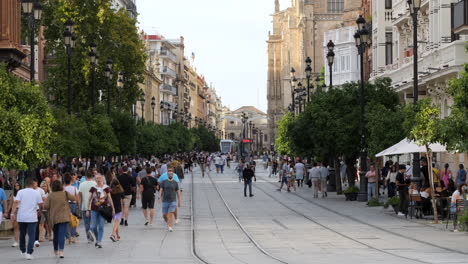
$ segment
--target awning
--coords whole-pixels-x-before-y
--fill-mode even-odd
[[[384,150],[377,154],[376,153],[376,157],[386,156],[397,155],[420,152],[418,153],[426,152],[425,146],[420,146],[418,145],[413,141],[406,138],[396,144]],[[447,151],[445,146],[437,143],[433,144],[430,144],[429,146],[432,152],[445,152]]]

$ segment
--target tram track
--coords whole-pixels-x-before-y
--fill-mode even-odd
[[[468,255],[466,252],[437,245],[411,237],[386,229],[380,227],[370,223],[363,221],[351,216],[344,214],[320,204],[310,199],[304,197],[296,193],[290,193],[291,194],[315,206],[332,213],[360,224],[368,226],[373,228],[379,231],[399,237],[408,240],[412,242],[416,242],[428,246],[453,253]],[[421,263],[433,263],[417,259],[405,257],[382,249],[377,248],[373,246],[353,238],[339,231],[325,225],[319,222],[311,217],[304,214],[286,204],[282,201],[275,197],[265,190],[257,185],[256,188],[280,204],[284,207],[305,218],[341,236],[378,251],[387,254],[397,257]],[[276,183],[271,182],[262,177],[256,177],[276,187],[279,187]]]
[[[246,229],[239,220],[238,218],[228,204],[226,200],[220,191],[215,182],[211,177],[209,172],[205,172],[205,174],[211,183],[212,188],[213,187],[220,198],[223,204],[240,229],[248,239],[255,247],[259,252],[275,262],[280,263],[286,264],[288,263],[274,256],[265,250],[253,237]],[[199,255],[197,251],[196,238],[195,217],[194,196],[195,189],[194,182],[194,175],[192,171],[192,177],[191,188],[192,186],[191,195],[191,239],[192,255],[201,263],[212,263]],[[232,255],[230,251],[225,247],[229,254],[235,259],[240,262],[245,263],[245,262]],[[253,264],[256,260],[251,260]],[[214,213],[211,211],[212,217]]]

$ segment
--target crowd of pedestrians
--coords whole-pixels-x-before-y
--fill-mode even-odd
[[[184,174],[192,170],[197,164],[203,169],[211,170],[214,164],[221,174],[225,165],[229,166],[230,156],[201,153],[182,153],[159,158],[143,159],[127,159],[117,162],[106,161],[100,162],[79,159],[75,159],[68,166],[61,160],[51,166],[40,168],[31,175],[22,174],[9,180],[14,187],[8,198],[3,189],[3,181],[0,181],[0,221],[8,217],[14,225],[14,242],[11,247],[18,247],[22,256],[28,260],[33,259],[33,251],[47,240],[52,242],[54,255],[59,258],[65,258],[65,244],[74,245],[80,236],[78,228],[81,219],[84,236],[88,243],[93,243],[96,249],[103,248],[105,222],[111,223],[112,232],[109,238],[113,243],[121,240],[121,228],[126,227],[133,223],[129,217],[129,209],[136,206],[136,201],[140,201],[144,220],[144,226],[153,226],[156,200],[161,204],[163,219],[169,232],[173,232],[174,226],[179,223],[178,209],[181,205],[181,196]]]

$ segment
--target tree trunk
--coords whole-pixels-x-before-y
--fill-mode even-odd
[[[426,145],[426,153],[428,161],[429,173],[429,178],[431,190],[432,195],[431,196],[432,205],[434,214],[434,223],[437,224],[438,224],[438,214],[437,210],[435,193],[434,182],[432,166],[432,158],[430,155],[431,153],[428,145]]]
[[[337,195],[343,194],[342,193],[341,174],[341,173],[339,160],[335,158],[334,161],[335,177],[336,191]]]
[[[347,174],[348,182],[349,186],[354,186],[356,181],[357,169],[356,171],[355,164],[355,160],[357,159],[349,158],[345,158],[346,163],[347,167]]]

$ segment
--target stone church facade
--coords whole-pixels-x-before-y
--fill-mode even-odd
[[[290,77],[291,68],[295,69],[295,78],[304,84],[308,83],[305,79],[306,58],[310,57],[312,61],[311,66],[314,73],[319,73],[323,67],[325,54],[323,52],[324,32],[341,27],[355,25],[356,18],[360,11],[361,0],[292,0],[291,6],[283,10],[280,9],[279,0],[275,0],[275,9],[272,15],[273,30],[269,32],[267,43],[268,64],[267,85],[268,115],[270,135],[275,138],[278,120],[283,116],[292,100]],[[312,76],[311,84],[316,76]]]

